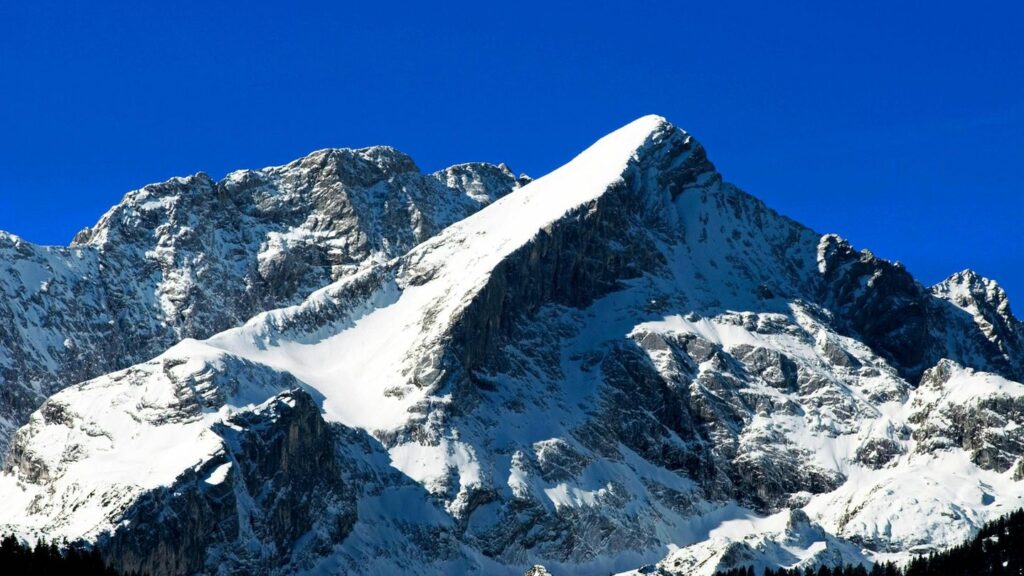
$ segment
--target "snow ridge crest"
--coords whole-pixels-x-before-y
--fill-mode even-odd
[[[953,544],[985,521],[1024,502],[1024,394],[1015,370],[1024,365],[1019,325],[999,287],[968,271],[925,289],[905,268],[787,219],[721,178],[696,139],[653,114],[624,125],[541,179],[517,178],[505,165],[465,164],[422,175],[409,158],[387,147],[322,150],[284,166],[233,173],[218,183],[199,175],[138,190],[73,250],[0,245],[21,268],[0,269],[0,312],[18,320],[39,312],[26,289],[57,291],[84,269],[101,288],[83,301],[97,322],[57,326],[67,333],[86,333],[60,348],[88,359],[106,342],[131,361],[123,367],[91,366],[92,381],[38,393],[48,398],[18,432],[0,480],[0,529],[96,543],[120,567],[172,574],[215,570],[240,574],[266,565],[273,574],[332,572],[405,573],[704,574],[744,565],[800,567],[890,559]],[[24,353],[17,360],[44,379],[72,364],[62,355],[43,366]],[[159,348],[145,362],[107,324]],[[74,308],[46,310],[54,319]]]

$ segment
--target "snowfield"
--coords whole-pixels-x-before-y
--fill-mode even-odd
[[[0,528],[25,536],[95,543],[119,566],[159,573],[245,573],[260,565],[273,573],[522,573],[536,563],[556,574],[710,574],[734,566],[794,566],[898,560],[955,544],[989,520],[1024,505],[1024,387],[1019,383],[1024,333],[997,284],[966,271],[933,288],[923,288],[901,268],[788,220],[721,178],[695,139],[659,116],[645,116],[604,137],[561,168],[533,181],[466,165],[432,176],[434,185],[464,192],[422,210],[447,228],[405,236],[403,250],[374,249],[323,276],[297,268],[306,290],[204,339],[184,338],[149,360],[112,371],[50,395],[13,437],[0,482]],[[323,157],[276,169],[228,175],[226,189],[273,176],[277,187],[256,188],[281,211],[311,196],[333,203],[341,182],[360,181],[351,201],[369,215],[381,198],[419,180],[412,161],[394,151],[370,149],[329,167],[329,186],[318,184]],[[249,265],[266,272],[293,265],[287,254],[323,243],[331,250],[399,232],[341,233],[327,211],[319,224],[267,231]],[[137,218],[173,210],[181,200],[149,191],[133,196]],[[181,293],[164,285],[145,289],[165,316],[182,311]],[[18,272],[22,295],[45,289],[49,276],[30,269]],[[366,176],[368,157],[389,179]],[[360,221],[366,231],[384,225],[377,215]],[[110,232],[100,231],[89,242],[111,242]]]

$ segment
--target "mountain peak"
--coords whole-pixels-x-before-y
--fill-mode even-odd
[[[637,118],[625,126],[628,126],[639,123],[643,123],[649,126],[656,127],[656,126],[667,125],[671,126],[671,124],[666,117],[656,114],[648,114]]]
[[[942,289],[944,287],[948,289],[956,286],[963,287],[969,287],[973,289],[981,289],[994,292],[1003,292],[1001,287],[995,280],[985,277],[972,269],[968,268],[952,274],[940,283],[936,284],[933,288]]]
[[[0,330],[0,386],[19,393],[0,392],[0,453],[5,450],[11,434],[48,395],[64,387],[155,356],[183,338],[204,338],[242,323],[259,312],[298,303],[314,291],[380,261],[390,260],[523,184],[510,171],[479,162],[452,170],[458,177],[422,174],[409,156],[387,145],[359,149],[337,148],[319,150],[282,166],[232,172],[218,182],[204,172],[173,178],[128,192],[92,226],[74,237],[71,249],[41,247],[0,232],[0,324],[20,327],[13,331]]]
[[[109,238],[64,254],[40,254],[28,245],[4,249],[14,264],[0,271],[0,300],[20,306],[0,313],[0,377],[60,373],[79,366],[80,386],[55,385],[15,438],[0,485],[0,529],[95,543],[118,566],[135,570],[165,562],[182,572],[289,573],[356,566],[363,572],[521,574],[535,563],[574,573],[610,573],[672,552],[650,572],[707,574],[726,566],[808,566],[862,561],[876,554],[907,553],[923,541],[946,546],[1001,506],[1024,500],[1024,486],[1005,477],[1024,452],[1023,391],[1010,380],[1023,357],[1019,328],[997,284],[967,270],[928,291],[900,266],[794,222],[721,178],[696,139],[659,116],[649,114],[609,133],[552,173],[527,183],[504,165],[466,163],[423,175],[409,157],[390,147],[320,150],[284,166],[235,172],[216,184],[202,175],[155,185],[112,212]],[[21,333],[47,338],[46,347],[21,346]]]
[[[391,146],[377,145],[363,148],[328,148],[317,150],[282,167],[270,167],[263,170],[288,169],[333,163],[350,168],[360,161],[369,163],[383,173],[392,174],[420,171],[411,156]]]
[[[983,276],[971,269],[965,269],[950,276],[931,288],[932,293],[953,303],[962,308],[982,306],[989,308],[995,311],[1006,320],[1015,320],[1009,307],[1009,298],[1005,291],[996,281]]]

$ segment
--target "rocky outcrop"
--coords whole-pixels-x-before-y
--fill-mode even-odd
[[[496,356],[502,342],[510,336],[516,319],[534,314],[542,305],[557,304],[579,308],[585,307],[596,298],[620,288],[624,282],[665,265],[664,255],[655,246],[658,231],[666,232],[673,220],[666,216],[672,197],[714,171],[701,146],[683,132],[667,130],[652,135],[648,145],[653,152],[640,156],[624,173],[623,180],[593,201],[576,208],[548,227],[538,231],[531,241],[505,258],[490,274],[487,283],[466,308],[457,322],[455,345],[462,349],[462,362],[468,372],[499,360]]]
[[[335,446],[335,435],[308,394],[296,390],[283,393],[253,410],[237,414],[215,428],[224,441],[224,452],[180,476],[172,486],[148,492],[123,513],[121,528],[97,541],[109,562],[121,570],[153,574],[184,575],[205,572],[287,574],[302,567],[292,564],[298,559],[322,554],[348,534],[356,520],[355,489],[343,483]]]
[[[849,243],[834,235],[826,235],[820,241],[818,262],[823,281],[823,304],[837,316],[840,328],[863,339],[866,344],[899,367],[912,379],[932,363],[927,298],[924,290],[903,266],[877,258],[869,251],[856,252]]]
[[[868,250],[856,252],[848,242],[834,235],[823,236],[819,248],[818,263],[822,278],[821,304],[834,314],[837,328],[843,333],[858,338],[895,365],[910,381],[916,381],[925,370],[945,358],[1011,378],[1024,378],[1020,357],[1024,356],[1021,324],[1011,313],[1006,295],[998,285],[969,271],[956,274],[929,290],[920,285],[902,265],[877,258]]]
[[[755,531],[732,538],[713,537],[706,541],[674,550],[664,559],[656,564],[623,573],[623,576],[641,576],[648,573],[663,576],[688,575],[711,576],[719,572],[737,568],[751,568],[755,574],[769,567],[785,566],[814,572],[815,567],[866,563],[866,559],[855,545],[834,538],[801,511],[795,510],[774,515]],[[816,548],[820,553],[807,555],[807,551]]]
[[[94,226],[79,233],[70,248],[37,246],[0,232],[0,454],[5,454],[10,435],[47,396],[66,386],[149,359],[184,338],[203,338],[240,324],[260,312],[300,302],[317,289],[395,257],[529,180],[515,177],[507,167],[477,163],[457,165],[433,174],[422,174],[410,157],[388,147],[322,150],[284,166],[234,172],[219,182],[202,173],[153,185],[129,193]]]
[[[978,373],[948,360],[942,360],[934,367],[925,372],[919,389],[912,400],[913,411],[910,421],[918,425],[913,434],[919,453],[931,453],[952,448],[961,448],[969,454],[972,462],[982,469],[1004,472],[1012,468],[1024,454],[1024,386],[989,374]]]
[[[1008,297],[1003,289],[995,281],[983,277],[970,269],[955,274],[931,288],[931,292],[939,298],[949,302],[962,311],[967,313],[977,329],[983,334],[989,345],[982,348],[986,357],[991,358],[990,362],[999,368],[998,373],[1021,380],[1024,376],[1024,327],[1011,310]]]
[[[334,279],[295,306],[270,311],[201,342],[186,339],[152,360],[66,390],[47,400],[19,433],[0,484],[0,527],[98,542],[124,567],[171,574],[197,571],[294,573],[521,573],[538,564],[564,574],[615,573],[645,564],[640,573],[705,574],[737,565],[814,567],[952,544],[1008,503],[1024,500],[1021,386],[1009,377],[1020,360],[1013,341],[1018,326],[998,288],[968,274],[927,291],[903,268],[788,220],[722,179],[693,138],[659,118],[646,117],[605,138],[561,169],[499,199],[486,181],[523,184],[502,167],[457,166],[428,178],[390,149],[320,153],[289,167],[167,185],[112,219],[107,233],[86,233],[69,253],[135,233],[131,218],[155,209],[180,231],[153,250],[159,279],[180,268],[188,278],[223,274],[196,255],[225,240],[188,216],[221,212],[288,223],[236,252],[250,266],[244,292],[205,292],[186,282],[169,283],[156,304],[194,319],[221,312],[201,303],[262,295],[254,310]],[[432,190],[453,192],[490,205],[409,249],[459,204],[419,203]]]

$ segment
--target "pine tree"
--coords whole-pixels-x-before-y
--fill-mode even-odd
[[[7,574],[23,576],[122,576],[119,572],[107,566],[96,548],[85,551],[79,548],[65,545],[63,550],[54,542],[38,541],[34,547],[23,544],[13,535],[7,535],[0,540],[0,574]],[[129,576],[142,576],[137,573]]]

